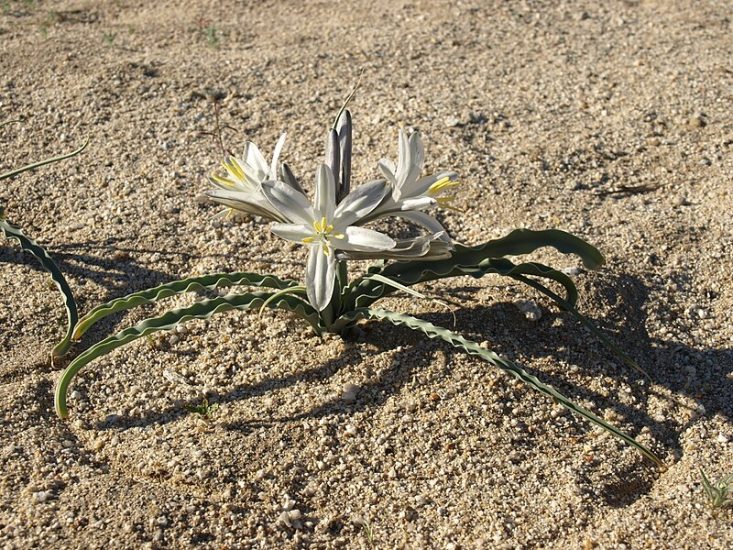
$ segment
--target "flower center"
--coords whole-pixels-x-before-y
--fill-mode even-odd
[[[314,221],[313,224],[314,234],[311,236],[303,238],[302,242],[306,244],[311,244],[317,242],[321,244],[324,254],[329,255],[331,246],[330,243],[330,239],[335,238],[340,239],[344,238],[344,233],[334,233],[335,229],[333,225],[328,222],[325,216],[318,220]]]

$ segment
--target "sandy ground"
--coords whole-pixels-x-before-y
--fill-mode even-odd
[[[258,220],[214,220],[219,207],[202,200],[207,175],[220,161],[211,93],[219,94],[225,146],[237,151],[250,138],[270,152],[281,130],[290,131],[284,157],[310,185],[329,122],[361,73],[361,85],[354,103],[356,180],[374,179],[379,157],[395,157],[398,127],[420,129],[426,143],[429,169],[456,169],[463,178],[458,204],[466,214],[447,212],[441,217],[457,241],[475,244],[519,227],[568,229],[598,245],[609,261],[601,272],[580,272],[581,308],[650,372],[652,384],[614,359],[582,327],[531,290],[496,277],[436,284],[428,289],[466,304],[457,314],[459,331],[492,347],[630,432],[662,456],[668,468],[660,473],[633,451],[481,362],[406,330],[372,322],[360,341],[322,340],[286,314],[227,314],[159,338],[140,341],[93,363],[76,379],[69,422],[53,415],[52,387],[64,364],[48,365],[47,352],[62,332],[63,309],[47,278],[15,244],[0,242],[0,545],[7,548],[351,547],[356,548],[727,548],[733,543],[733,513],[711,510],[701,489],[699,467],[715,478],[733,472],[733,301],[731,215],[733,208],[733,9],[725,1],[512,2],[344,1],[192,2],[97,1],[0,2],[0,120],[23,119],[0,130],[0,171],[75,147],[88,135],[93,142],[81,157],[2,183],[0,196],[12,219],[50,249],[70,280],[83,311],[107,299],[186,275],[222,270],[255,270],[300,279],[305,251],[284,246]],[[383,304],[448,325],[451,315],[427,302],[395,298]],[[81,347],[160,309],[148,308],[102,324]],[[219,407],[209,421],[189,409],[205,396]],[[577,266],[576,259],[543,252],[535,257],[561,268]],[[528,321],[515,304],[536,299],[544,315]],[[347,384],[357,385],[355,400],[342,399]]]

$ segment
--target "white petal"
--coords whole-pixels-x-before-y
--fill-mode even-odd
[[[433,235],[424,235],[411,239],[399,240],[393,249],[385,251],[369,251],[365,252],[353,251],[342,251],[337,253],[337,258],[341,260],[389,259],[405,260],[418,258],[422,260],[430,260],[445,259],[451,256],[453,245],[442,241],[435,240],[440,238],[440,234]]]
[[[326,218],[329,222],[333,219],[336,206],[336,188],[334,178],[330,168],[325,164],[321,164],[317,170],[316,177],[315,208],[319,215]]]
[[[415,195],[415,185],[420,175],[424,161],[424,153],[421,140],[419,135],[416,131],[410,138],[409,143],[409,163],[401,173],[402,178],[400,182],[401,193],[402,197]]]
[[[304,238],[312,237],[314,233],[313,227],[300,224],[291,224],[275,223],[270,228],[271,232],[282,238],[290,241],[302,243]]]
[[[397,185],[401,186],[404,180],[404,176],[410,163],[410,150],[408,138],[404,130],[400,128],[399,132],[398,143],[398,153],[397,168],[395,175],[397,181]]]
[[[422,210],[434,205],[438,202],[434,198],[433,197],[421,197],[411,198],[405,199],[400,202],[400,207],[402,211],[411,210]]]
[[[245,145],[244,158],[245,163],[258,173],[266,174],[268,170],[268,166],[264,157],[255,144],[251,142],[247,142]],[[261,175],[260,180],[261,182]]]
[[[285,219],[263,196],[247,192],[215,189],[205,193],[214,201],[234,209],[278,221],[284,221]]]
[[[378,250],[388,250],[394,247],[396,243],[392,238],[380,232],[365,228],[355,226],[351,226],[344,229],[344,239],[332,239],[333,246],[338,249],[345,250],[363,251]]]
[[[259,168],[243,162],[242,166],[246,179],[247,184],[252,187],[258,188],[261,183],[269,179],[267,171],[263,171]]]
[[[336,274],[336,259],[334,253],[324,254],[323,248],[319,245],[311,245],[306,270],[306,290],[309,301],[318,311],[322,311],[327,307],[331,300],[333,293]]]
[[[326,163],[330,169],[333,177],[334,177],[335,187],[340,179],[340,166],[341,152],[338,134],[335,129],[331,129],[327,137],[326,152]]]
[[[387,191],[387,184],[382,180],[376,180],[360,186],[346,196],[338,206],[335,211],[333,224],[337,227],[345,227],[356,223],[374,210],[382,201]]]
[[[270,171],[269,175],[271,179],[275,179],[277,176],[278,160],[286,139],[286,133],[283,133],[280,137],[275,147],[271,163]]]
[[[413,211],[406,211],[395,214],[398,216],[405,219],[422,226],[429,230],[433,234],[439,234],[438,237],[441,241],[447,242],[451,242],[451,240],[444,228],[434,217],[423,212]]]
[[[421,171],[424,164],[424,148],[421,137],[418,131],[412,134],[410,139],[411,159],[413,165],[417,166]]]
[[[396,169],[394,164],[391,160],[387,159],[381,159],[378,163],[378,167],[381,171],[387,181],[391,183],[394,186],[396,183],[395,173]]]
[[[315,219],[313,210],[306,197],[300,192],[284,183],[277,181],[270,181],[262,183],[262,192],[276,211],[280,212],[283,218],[293,223],[307,225],[311,225]]]

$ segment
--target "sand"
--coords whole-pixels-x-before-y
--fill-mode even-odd
[[[395,157],[398,128],[419,129],[427,146],[427,170],[454,169],[462,176],[456,204],[464,213],[445,211],[440,217],[456,240],[474,245],[520,227],[570,230],[600,247],[608,262],[598,273],[576,269],[579,260],[543,250],[533,258],[577,273],[581,309],[650,373],[652,383],[622,364],[580,325],[533,290],[496,276],[440,282],[421,289],[461,302],[455,330],[496,350],[632,434],[662,457],[667,469],[660,471],[634,451],[492,367],[406,329],[373,322],[355,342],[319,337],[286,313],[232,313],[188,324],[177,332],[138,341],[90,364],[74,382],[67,422],[53,415],[52,387],[68,359],[50,366],[47,353],[63,332],[64,313],[58,296],[31,258],[8,240],[0,245],[0,545],[7,548],[600,548],[729,548],[733,543],[732,511],[712,509],[701,488],[700,467],[715,479],[733,472],[733,302],[731,212],[733,205],[733,18],[729,3],[710,1],[514,2],[410,1],[253,2],[9,1],[0,6],[0,120],[22,119],[0,130],[0,171],[72,149],[89,137],[92,143],[80,157],[2,182],[0,197],[11,219],[49,249],[69,279],[82,311],[114,297],[190,274],[247,269],[301,279],[306,251],[279,241],[259,219],[216,219],[220,207],[205,200],[206,175],[221,162],[213,98],[218,98],[223,143],[238,153],[249,138],[269,153],[282,130],[289,133],[283,156],[309,188],[323,151],[324,131],[356,81],[354,180],[373,180],[380,157]],[[197,297],[192,295],[112,318],[95,328],[73,353],[121,328]],[[452,315],[428,301],[396,297],[381,304],[449,326]],[[209,418],[190,410],[205,397],[218,407]],[[533,300],[542,316],[531,321],[517,305]]]

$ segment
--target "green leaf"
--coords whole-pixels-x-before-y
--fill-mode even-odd
[[[571,400],[550,386],[543,383],[538,379],[517,365],[505,359],[488,349],[483,348],[477,343],[449,330],[426,321],[408,315],[375,308],[361,308],[351,313],[352,321],[362,317],[380,320],[385,320],[397,325],[401,325],[424,333],[431,339],[438,338],[443,340],[455,347],[463,350],[472,355],[476,355],[525,383],[537,391],[550,397],[572,412],[588,420],[636,449],[658,466],[663,467],[662,461],[652,452],[632,437]]]
[[[96,307],[82,317],[77,324],[73,334],[73,340],[79,340],[90,327],[102,319],[112,314],[130,309],[140,305],[152,303],[158,300],[172,296],[193,291],[212,290],[221,287],[243,285],[281,289],[290,288],[299,284],[294,281],[282,280],[272,275],[261,275],[256,273],[242,272],[235,273],[219,273],[182,279],[130,294],[110,301]]]
[[[65,354],[71,344],[72,332],[78,318],[77,306],[71,289],[57,265],[49,255],[46,250],[24,234],[19,227],[15,226],[6,220],[0,217],[0,229],[6,238],[16,239],[20,244],[22,249],[32,254],[49,274],[62,295],[67,314],[67,327],[66,336],[52,349],[52,359]]]
[[[491,273],[507,276],[528,275],[550,279],[562,284],[566,292],[566,302],[572,304],[577,302],[578,293],[572,279],[563,273],[545,265],[534,262],[530,262],[516,265],[506,258],[488,258],[475,265],[467,266],[452,264],[448,261],[426,262],[411,262],[405,265],[393,264],[375,273],[371,272],[351,284],[346,291],[344,300],[347,305],[346,310],[369,306],[379,299],[394,292],[394,288],[381,282],[375,275],[385,276],[403,285],[407,286],[439,279],[466,275],[478,278]]]
[[[82,146],[72,152],[33,163],[27,165],[17,169],[15,169],[0,175],[0,180],[13,177],[27,171],[32,170],[45,165],[67,159],[80,154],[87,146],[89,142],[89,138],[87,138]]]
[[[170,330],[180,324],[192,319],[207,319],[218,313],[233,310],[245,310],[260,307],[272,294],[264,292],[234,294],[198,302],[190,306],[172,310],[158,317],[147,319],[114,335],[107,338],[83,352],[72,361],[62,374],[57,384],[55,395],[55,407],[57,415],[63,419],[68,417],[66,397],[71,382],[80,369],[98,357],[148,334],[159,331]],[[318,330],[318,314],[310,305],[293,296],[282,296],[267,307],[284,309],[295,313],[306,320]]]
[[[270,303],[276,300],[282,296],[290,294],[299,294],[305,297],[307,292],[305,286],[293,286],[279,291],[274,293],[261,305],[258,314],[259,312],[260,316]]]
[[[458,244],[451,257],[443,260],[399,262],[389,264],[385,267],[381,266],[369,269],[370,273],[378,273],[408,285],[429,280],[462,275],[473,275],[479,277],[486,273],[499,271],[489,270],[482,272],[482,266],[500,267],[497,263],[490,261],[509,256],[525,255],[544,247],[553,247],[562,253],[578,255],[587,268],[596,269],[606,261],[597,249],[580,238],[560,230],[549,230],[535,231],[527,229],[516,229],[506,236],[480,245],[469,247]],[[362,281],[357,279],[350,287],[356,295],[370,292],[370,285],[361,285]]]
[[[531,253],[540,248],[547,247],[552,247],[565,254],[576,254],[581,258],[586,268],[595,270],[605,263],[605,259],[596,248],[580,238],[561,230],[542,230],[516,229],[503,238],[490,241],[482,245],[471,247],[457,245],[455,253],[450,260],[461,265],[475,265],[487,258],[522,255]]]

